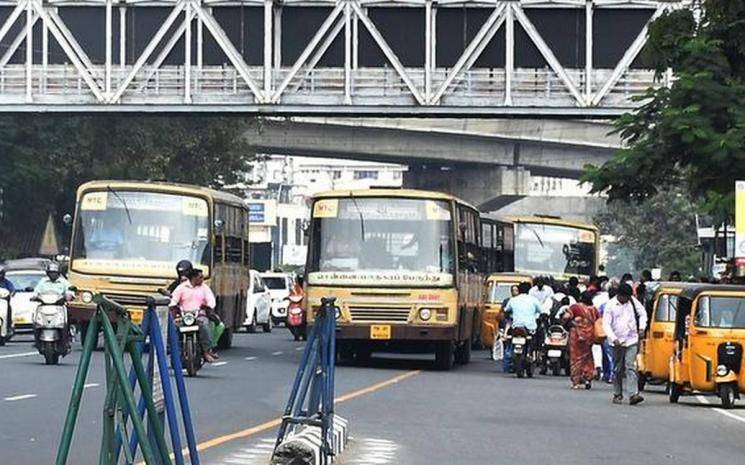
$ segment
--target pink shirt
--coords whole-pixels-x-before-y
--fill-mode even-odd
[[[625,304],[621,304],[615,296],[606,303],[603,313],[603,325],[608,341],[612,344],[615,340],[619,340],[623,346],[628,347],[638,343],[638,335],[640,331],[645,331],[647,324],[647,316],[643,306],[637,299],[633,297]]]
[[[215,296],[209,287],[204,284],[195,287],[187,280],[180,284],[173,292],[170,307],[177,306],[184,310],[196,310],[204,306],[211,308],[215,308],[216,302]]]

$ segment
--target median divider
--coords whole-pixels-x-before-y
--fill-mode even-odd
[[[323,298],[310,332],[283,416],[271,460],[271,465],[326,465],[332,462],[345,448],[348,438],[348,421],[334,414],[336,314],[338,310],[335,304],[335,298]]]

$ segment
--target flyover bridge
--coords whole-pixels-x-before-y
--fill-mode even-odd
[[[640,55],[646,41],[648,23],[667,10],[690,7],[690,0],[273,0],[0,0],[0,111],[131,112],[234,112],[269,115],[489,116],[510,116],[564,118],[611,118],[633,107],[630,97],[641,95],[648,86],[668,84],[672,76],[668,73],[657,80]]]

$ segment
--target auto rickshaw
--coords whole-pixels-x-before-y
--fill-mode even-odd
[[[674,347],[674,336],[673,338],[678,297],[683,290],[696,284],[693,283],[679,282],[651,282],[646,284],[647,295],[645,298],[649,324],[645,336],[641,341],[638,359],[639,389],[643,391],[646,384],[666,384],[670,377],[670,360]]]
[[[743,364],[743,345],[745,345],[745,286],[711,285],[698,285],[683,290],[679,296],[674,332],[675,343],[674,352],[671,358],[669,399],[671,403],[677,403],[680,395],[690,393],[710,393],[718,395],[724,408],[732,408],[735,402],[745,390],[745,368]]]
[[[495,335],[499,330],[502,313],[502,302],[511,296],[510,287],[525,281],[532,282],[532,277],[528,275],[515,273],[496,273],[490,275],[485,282],[485,310],[483,314],[481,332],[482,344],[487,348],[491,349],[494,343]]]

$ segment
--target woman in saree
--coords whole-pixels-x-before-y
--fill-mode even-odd
[[[592,380],[595,376],[595,368],[593,360],[592,348],[595,338],[594,323],[599,317],[598,311],[592,304],[593,293],[586,291],[581,294],[578,302],[570,306],[563,315],[564,320],[568,322],[570,327],[569,333],[570,378],[572,385],[572,389],[590,389]]]

